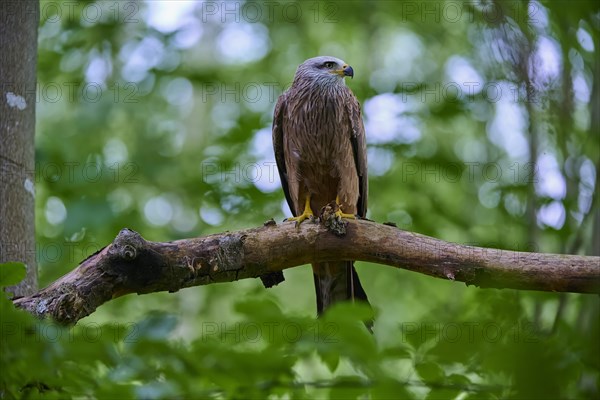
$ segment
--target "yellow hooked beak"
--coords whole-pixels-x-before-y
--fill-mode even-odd
[[[348,76],[352,78],[353,78],[354,74],[353,68],[350,66],[346,64],[344,64],[341,69],[331,71],[331,72],[341,76],[343,77]]]

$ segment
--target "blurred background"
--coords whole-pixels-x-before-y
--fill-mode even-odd
[[[369,219],[395,222],[399,228],[458,243],[510,250],[600,255],[598,184],[600,160],[599,48],[600,10],[595,1],[455,1],[197,2],[191,1],[41,2],[36,143],[36,222],[40,287],[73,269],[81,260],[112,241],[120,229],[127,226],[153,241],[166,241],[258,226],[273,217],[277,222],[290,215],[278,180],[271,141],[272,115],[277,96],[289,86],[299,63],[315,55],[333,55],[354,67],[355,79],[346,81],[361,103],[367,135],[369,166]],[[377,353],[399,381],[456,375],[456,385],[483,384],[487,389],[466,394],[496,399],[508,394],[597,398],[600,383],[599,304],[598,296],[505,290],[484,290],[378,265],[357,263],[358,272],[378,316],[374,331]],[[162,311],[174,315],[177,321],[167,340],[190,342],[203,336],[208,321],[222,327],[242,319],[235,305],[250,298],[273,302],[286,315],[312,319],[316,312],[311,267],[303,266],[285,271],[286,282],[266,291],[258,279],[186,289],[179,292],[122,297],[103,306],[80,324],[138,323],[150,312]],[[335,375],[317,358],[294,363],[295,379],[328,379]],[[412,385],[408,395],[434,398],[432,386]],[[403,349],[412,355],[390,353],[384,361],[387,348]],[[468,326],[474,327],[476,340],[468,340]],[[340,371],[352,375],[352,362]]]

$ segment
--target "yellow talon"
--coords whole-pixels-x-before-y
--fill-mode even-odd
[[[344,213],[340,210],[339,209],[336,213],[335,211],[335,216],[340,218],[355,219],[356,219],[356,216],[353,214],[348,214]]]
[[[341,208],[341,204],[338,196],[337,198],[336,196],[336,204],[338,205],[338,209],[334,214],[335,216],[339,218],[356,219],[356,216],[353,214],[347,214],[342,212]]]
[[[301,223],[307,219],[311,219],[310,220],[314,219],[314,214],[310,206],[310,196],[307,196],[305,202],[305,206],[304,210],[302,214],[296,217],[292,217],[285,220],[288,221],[295,221],[296,223],[296,227],[299,227]]]

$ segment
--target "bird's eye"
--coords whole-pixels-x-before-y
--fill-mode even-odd
[[[332,62],[326,62],[323,64],[326,68],[330,69],[333,68],[335,64]]]

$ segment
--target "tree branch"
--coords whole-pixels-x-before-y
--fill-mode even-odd
[[[278,225],[269,220],[263,227],[165,243],[147,241],[134,231],[123,229],[111,244],[85,260],[75,269],[34,295],[15,299],[13,303],[40,317],[49,316],[62,323],[73,323],[90,314],[100,305],[114,298],[130,293],[142,294],[161,291],[175,292],[182,288],[256,277],[272,272],[314,262],[352,260],[372,262],[410,270],[439,278],[459,281],[485,288],[505,288],[546,291],[589,293],[600,293],[600,257],[519,252],[460,245],[401,230],[395,227],[364,220],[348,221],[345,235],[338,237],[321,224],[306,222],[297,230],[292,222]]]

